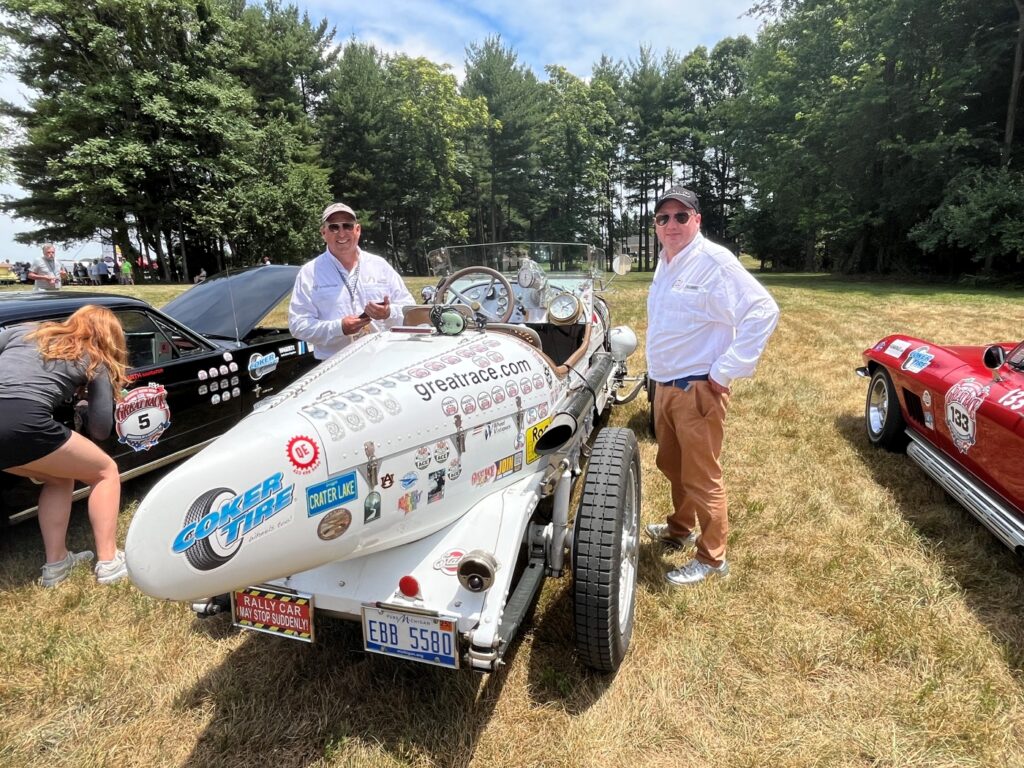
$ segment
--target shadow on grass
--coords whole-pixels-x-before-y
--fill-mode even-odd
[[[859,454],[875,482],[889,490],[904,518],[930,546],[930,551],[938,557],[945,573],[961,587],[968,607],[1002,648],[1007,662],[1013,672],[1019,675],[1024,669],[1024,564],[972,515],[951,497],[907,456],[894,454],[872,447],[866,440],[862,418],[844,414],[835,420],[838,431]]]
[[[269,765],[291,768],[321,762],[358,765],[384,756],[397,764],[425,762],[431,765],[461,768],[471,762],[478,741],[492,715],[504,683],[504,672],[483,676],[465,670],[454,671],[363,653],[359,624],[322,618],[317,624],[317,644],[309,645],[282,638],[251,634],[228,658],[175,703],[175,709],[209,711],[209,724],[183,765],[195,767]],[[201,631],[214,639],[230,632],[230,618],[219,616],[205,621]]]
[[[555,706],[573,716],[582,714],[599,701],[614,679],[614,673],[600,673],[583,666],[575,656],[574,650],[575,644],[571,573],[567,570],[565,576],[553,583],[556,587],[554,596],[547,603],[532,627],[528,668],[528,689],[532,702],[542,706]]]

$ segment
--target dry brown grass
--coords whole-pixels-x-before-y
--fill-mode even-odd
[[[1024,573],[1007,551],[905,458],[869,449],[861,431],[865,383],[852,374],[862,350],[892,331],[907,330],[937,342],[982,343],[1019,337],[1022,300],[1009,294],[840,282],[816,276],[766,276],[784,314],[755,380],[736,384],[727,430],[725,464],[731,498],[730,579],[686,591],[668,588],[661,574],[681,557],[642,551],[636,625],[631,652],[616,677],[593,675],[573,663],[568,578],[547,582],[537,610],[503,673],[484,678],[363,656],[357,628],[325,622],[317,647],[231,631],[224,617],[199,622],[182,606],[154,602],[128,585],[96,587],[85,570],[55,591],[32,586],[43,554],[31,522],[5,534],[0,547],[0,614],[8,620],[0,637],[0,765],[25,766],[491,766],[1023,766]],[[612,414],[612,424],[633,426],[641,438],[645,521],[658,521],[668,506],[668,486],[656,470],[643,399]],[[630,275],[609,294],[615,319],[643,332],[647,275]],[[122,531],[147,481],[127,487]],[[88,525],[80,512],[71,526],[74,545],[88,544]],[[642,350],[631,367],[642,371]]]

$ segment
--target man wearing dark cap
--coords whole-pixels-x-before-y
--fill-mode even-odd
[[[364,334],[387,329],[401,320],[403,305],[416,303],[399,275],[383,258],[359,249],[361,230],[354,209],[339,201],[328,206],[322,213],[320,231],[327,248],[325,252],[302,267],[297,277],[289,308],[289,328],[294,336],[313,345],[315,357],[320,360],[328,358]]]
[[[657,466],[670,481],[673,508],[665,523],[647,525],[646,534],[669,549],[696,547],[694,559],[665,575],[672,585],[692,585],[711,577],[727,576],[729,569],[725,556],[728,529],[727,502],[720,462],[726,413],[733,379],[751,376],[778,320],[779,310],[774,300],[727,249],[710,241],[700,233],[700,204],[695,192],[682,187],[672,187],[656,202],[655,225],[661,250],[648,298],[647,364],[649,377],[657,383],[653,412],[658,443]]]

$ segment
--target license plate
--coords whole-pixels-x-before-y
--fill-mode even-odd
[[[390,656],[416,660],[424,663],[458,669],[457,623],[454,619],[425,615],[387,608],[365,605],[362,609],[362,620],[365,650]]]
[[[273,634],[311,643],[314,639],[314,608],[312,596],[259,587],[253,587],[234,591],[231,596],[232,619],[235,626],[245,629]]]

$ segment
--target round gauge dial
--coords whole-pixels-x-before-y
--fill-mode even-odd
[[[517,274],[517,283],[523,288],[529,288],[533,286],[536,280],[536,274],[529,264],[524,264],[519,270]]]
[[[574,294],[566,293],[560,293],[553,298],[549,305],[549,317],[551,322],[557,324],[569,324],[576,321],[581,311],[581,305],[579,300]]]

